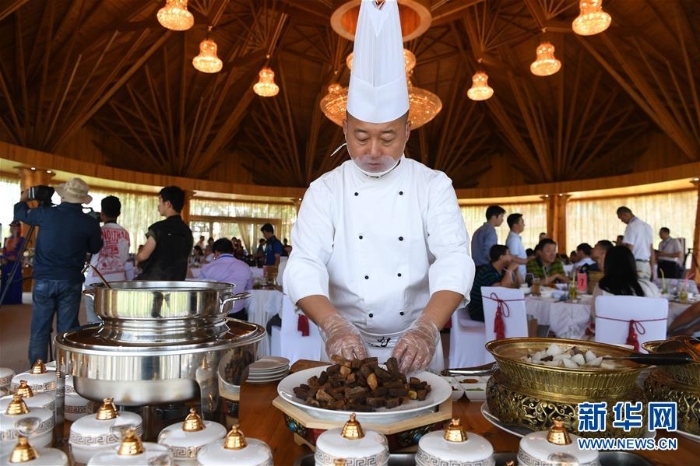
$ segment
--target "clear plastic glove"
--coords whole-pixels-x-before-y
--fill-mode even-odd
[[[334,355],[339,355],[346,359],[363,359],[368,357],[368,352],[357,328],[338,314],[331,314],[319,323],[319,327],[322,339],[324,340],[326,353],[329,358]]]
[[[405,374],[409,374],[426,368],[432,360],[436,350],[436,346],[440,343],[440,332],[436,325],[428,318],[421,316],[407,329],[397,343],[393,351],[392,356],[398,360],[400,371]]]

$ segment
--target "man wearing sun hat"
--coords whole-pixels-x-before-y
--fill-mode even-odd
[[[89,187],[81,178],[74,178],[56,187],[56,193],[61,197],[61,203],[54,207],[41,205],[36,208],[28,207],[28,190],[22,191],[20,201],[14,207],[15,219],[30,225],[39,227],[36,241],[33,276],[34,284],[32,296],[33,306],[28,356],[31,365],[39,359],[46,361],[53,318],[57,315],[57,332],[62,333],[79,326],[78,315],[84,278],[82,271],[88,253],[94,254],[100,251],[103,245],[100,226],[97,220],[83,212],[82,205],[90,203],[93,199],[88,193]]]
[[[318,325],[325,343],[326,356],[337,354],[347,358],[378,357],[381,363],[391,356],[397,357],[402,372],[408,373],[429,367],[436,369],[443,367],[440,331],[457,307],[466,303],[474,276],[474,264],[468,253],[468,237],[451,181],[448,177],[404,156],[403,152],[410,133],[409,104],[397,0],[362,0],[354,45],[354,59],[348,95],[347,114],[343,127],[350,160],[312,183],[305,195],[292,234],[294,245],[284,276],[284,288],[293,302]]]

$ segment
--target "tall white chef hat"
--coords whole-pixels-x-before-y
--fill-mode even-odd
[[[403,53],[402,34],[397,0],[362,0],[355,36],[353,63],[349,85],[347,107],[348,113],[359,120],[370,123],[383,123],[395,120],[409,111],[408,91]]]

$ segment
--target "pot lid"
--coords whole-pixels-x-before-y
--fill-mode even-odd
[[[194,432],[203,430],[205,427],[203,422],[200,416],[196,412],[196,408],[191,408],[189,413],[182,425],[182,430],[186,432]]]
[[[356,414],[352,413],[348,422],[344,426],[341,433],[341,436],[346,439],[353,440],[361,439],[365,437],[363,430],[360,423],[356,419]]]
[[[117,451],[117,455],[122,456],[134,456],[142,454],[145,451],[140,439],[136,434],[136,429],[130,427],[126,432],[124,439],[121,442],[119,446]]]
[[[45,365],[41,359],[38,359],[32,367],[30,371],[29,372],[34,375],[43,374],[47,372],[46,366]]]
[[[468,433],[461,424],[460,419],[452,419],[443,431],[434,431],[423,436],[419,442],[419,449],[417,453],[417,459],[421,459],[424,464],[445,464],[454,462],[456,464],[494,464],[493,457],[493,446],[483,437],[474,433]]]
[[[18,415],[30,413],[29,412],[28,408],[21,395],[16,394],[12,396],[12,400],[8,406],[6,410],[5,414],[13,416]]]
[[[245,448],[247,444],[244,434],[238,430],[240,426],[236,424],[232,426],[231,431],[226,435],[224,442],[223,448],[230,450],[240,450]]]
[[[15,371],[10,368],[2,367],[0,367],[0,382],[7,383],[11,380],[11,377],[15,375]]]
[[[25,398],[30,398],[34,396],[34,394],[31,388],[28,384],[26,380],[20,380],[20,384],[15,393],[20,395]]]
[[[158,443],[174,447],[189,447],[198,448],[222,439],[226,436],[227,432],[226,428],[222,425],[213,421],[200,421],[202,424],[202,429],[194,431],[186,431],[182,422],[170,425],[162,430],[158,436]]]
[[[229,438],[205,445],[202,449],[197,452],[197,462],[203,466],[227,464],[237,464],[249,466],[273,466],[272,453],[269,446],[262,441],[257,439],[251,438],[245,440],[246,446],[240,449],[231,449],[224,447]],[[236,425],[229,434],[236,428],[236,437],[240,434]]]
[[[13,450],[10,456],[9,463],[23,463],[31,461],[37,458],[37,453],[35,449],[28,443],[28,438],[22,435],[18,435],[18,441]]]
[[[96,420],[107,420],[114,419],[119,416],[116,407],[113,402],[113,398],[104,398],[103,403],[98,410],[96,416]]]
[[[578,448],[577,436],[568,433],[562,420],[556,419],[549,431],[540,431],[529,434],[521,440],[518,456],[519,464],[529,466],[543,462],[554,465],[563,465],[576,463],[582,466],[599,464],[599,455],[597,450],[582,450]]]

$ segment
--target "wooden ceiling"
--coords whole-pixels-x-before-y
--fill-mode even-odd
[[[0,140],[48,152],[57,152],[84,127],[105,133],[114,144],[99,145],[109,166],[209,180],[224,158],[234,157],[257,184],[302,187],[344,159],[328,156],[342,141],[342,130],[324,117],[318,105],[331,82],[348,83],[345,59],[353,45],[330,28],[331,13],[348,0],[189,0],[196,26],[183,33],[161,28],[155,17],[164,0],[4,0],[0,6]],[[613,16],[612,27],[602,34],[585,38],[571,32],[571,23],[578,13],[578,0],[415,0],[429,7],[433,20],[428,31],[405,45],[418,57],[412,83],[439,95],[444,110],[431,122],[412,133],[406,154],[450,175],[457,188],[473,187],[490,167],[494,154],[506,154],[527,182],[541,183],[627,173],[646,147],[638,142],[653,131],[667,135],[687,163],[700,160],[700,75],[695,68],[700,59],[700,2],[693,0],[605,0],[603,8]],[[225,68],[215,76],[197,72],[191,63],[209,24]],[[564,67],[555,76],[541,78],[528,71],[544,29]],[[496,93],[490,100],[476,103],[465,97],[475,70],[484,68]],[[251,92],[260,68],[269,62],[281,91],[276,98],[262,98]]]

